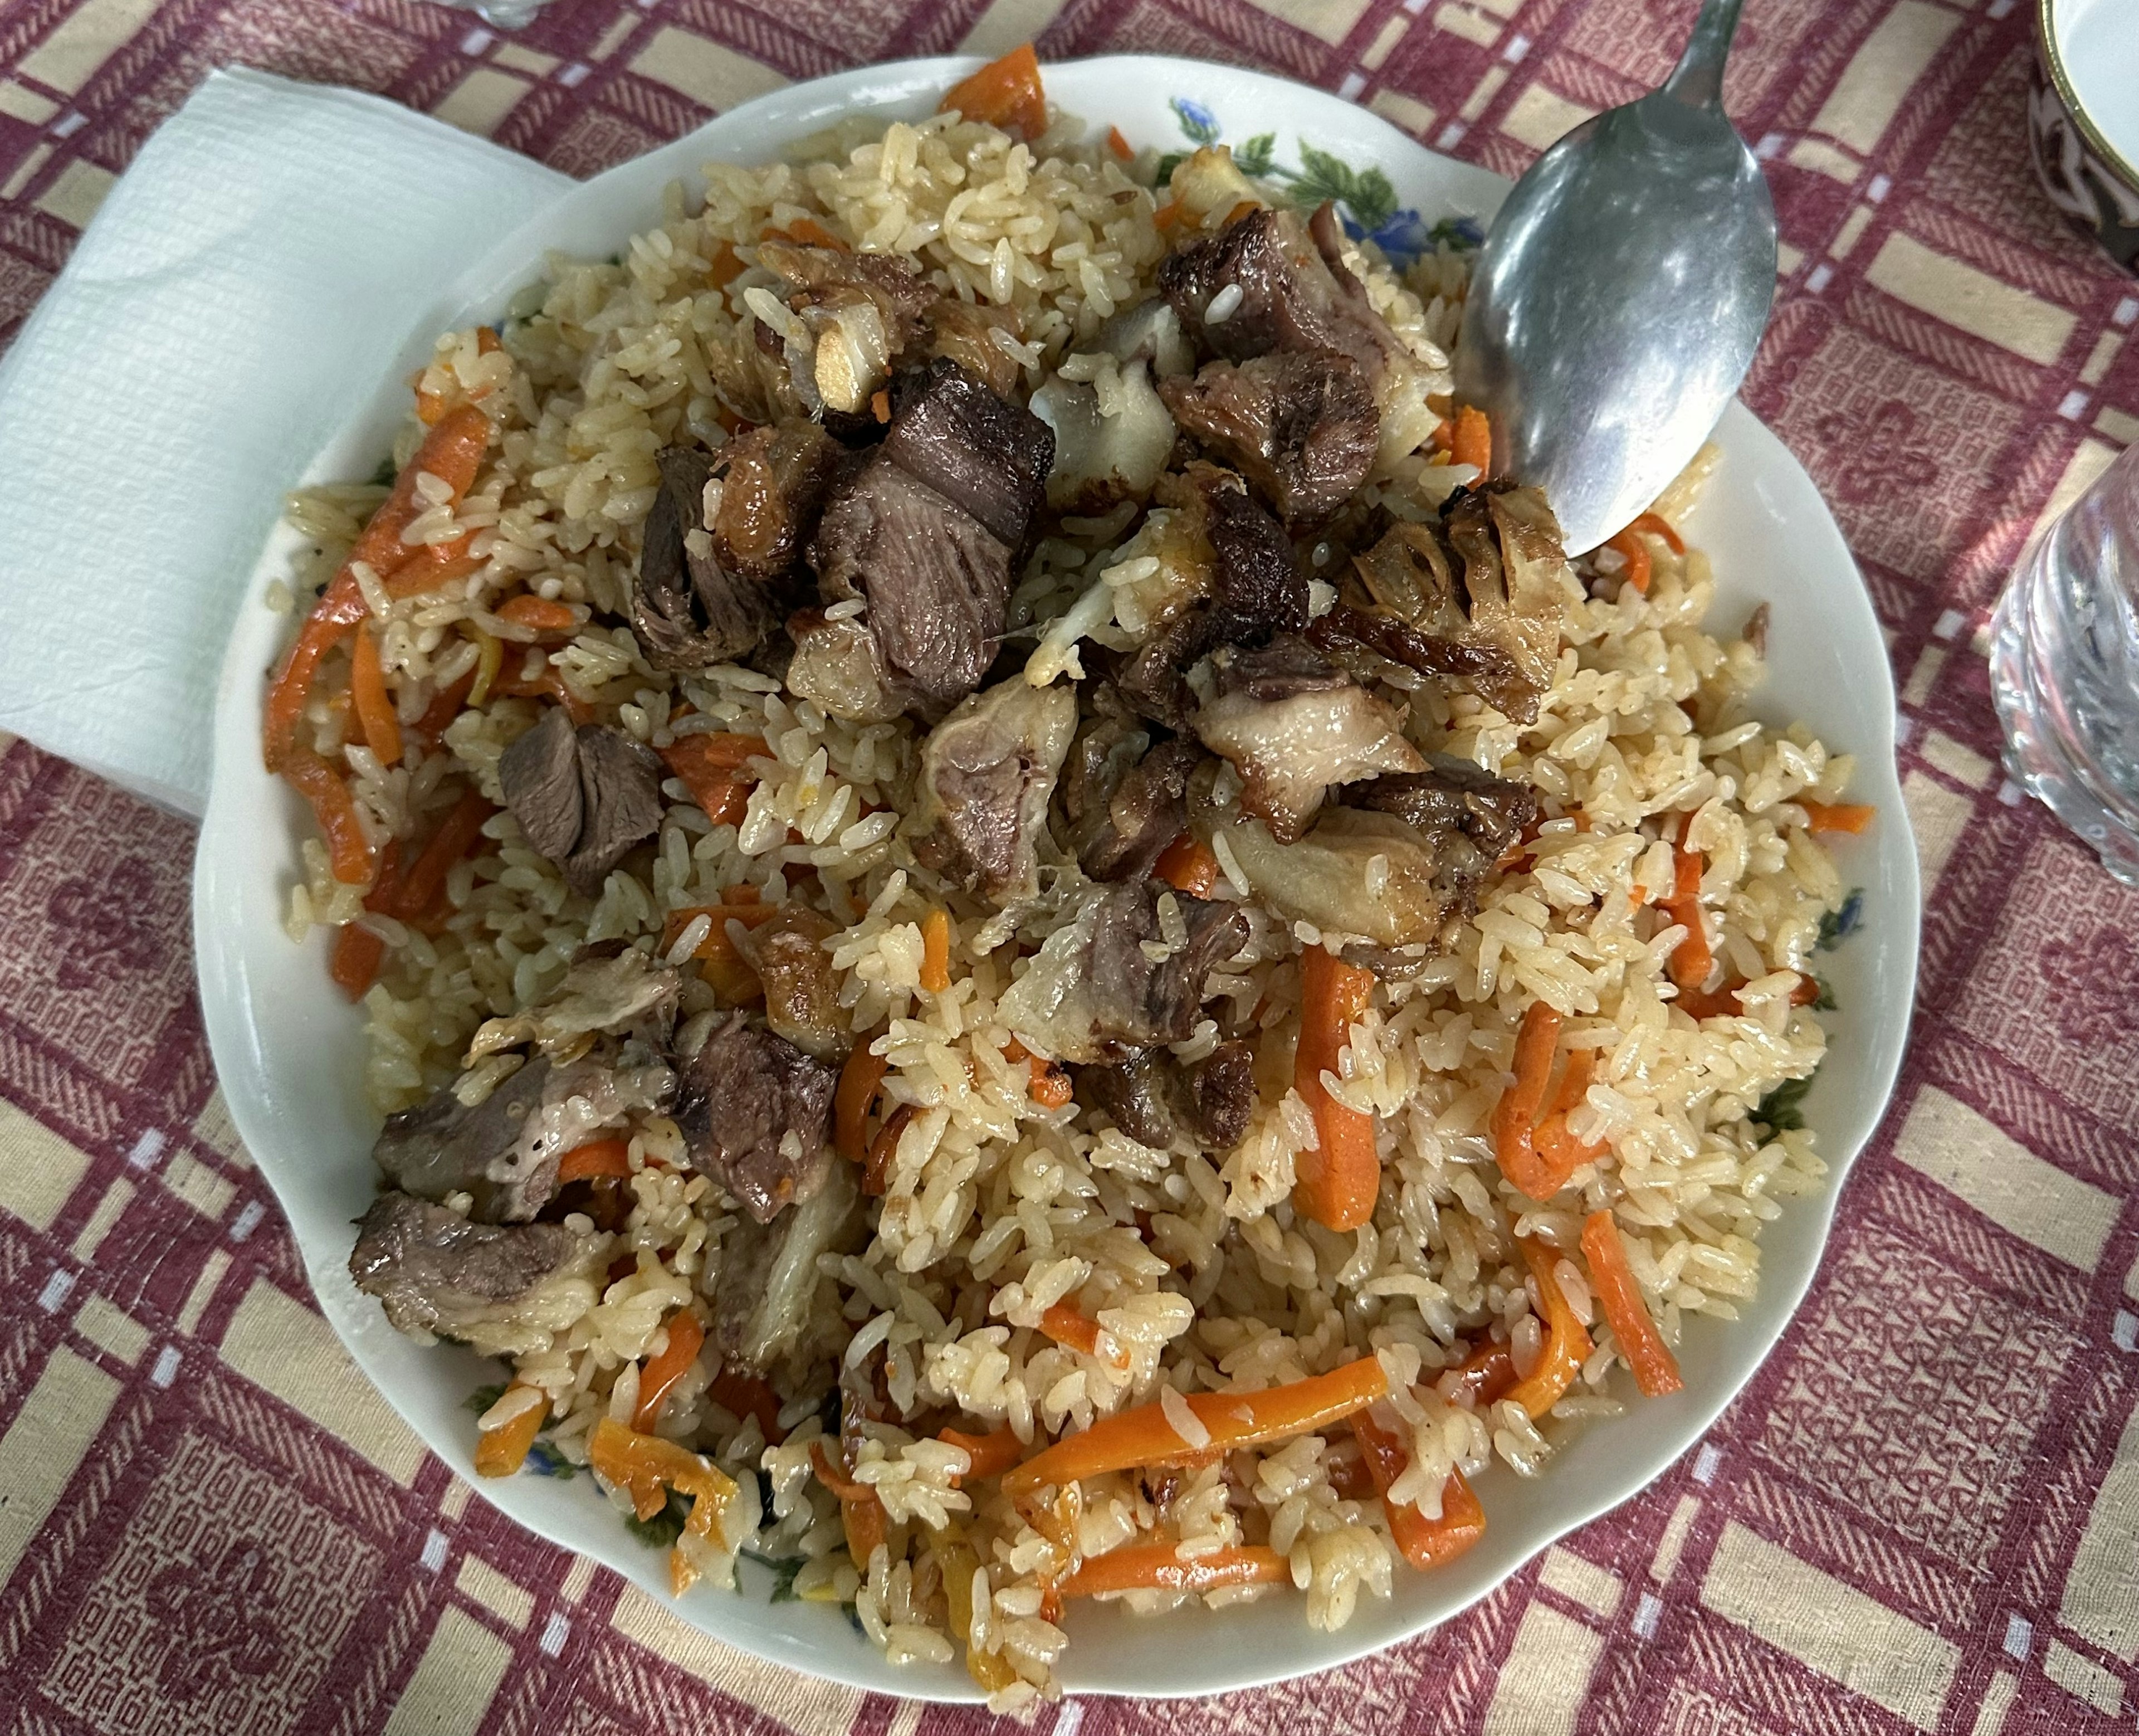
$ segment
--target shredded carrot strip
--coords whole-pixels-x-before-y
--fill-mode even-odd
[[[1343,962],[1319,945],[1305,949],[1301,964],[1301,1028],[1295,1052],[1295,1086],[1314,1115],[1318,1137],[1317,1149],[1299,1155],[1295,1208],[1329,1229],[1355,1230],[1372,1219],[1382,1176],[1372,1116],[1336,1101],[1322,1084],[1323,1073],[1339,1074],[1340,1052],[1348,1042],[1350,1030],[1368,1012],[1373,980],[1370,972]]]
[[[1482,1409],[1496,1402],[1518,1383],[1509,1346],[1503,1343],[1488,1342],[1460,1366],[1454,1390],[1447,1395],[1451,1402],[1459,1402],[1467,1397],[1473,1409]]]
[[[1655,1398],[1682,1390],[1683,1383],[1676,1360],[1655,1325],[1628,1262],[1613,1212],[1602,1209],[1586,1218],[1580,1243],[1588,1263],[1590,1281],[1608,1323],[1644,1396]]]
[[[1683,556],[1687,547],[1676,529],[1659,514],[1652,511],[1644,512],[1633,520],[1628,528],[1631,530],[1647,532],[1660,537],[1674,554]]]
[[[1133,159],[1136,153],[1117,126],[1109,125],[1107,140],[1109,150],[1118,160],[1126,161]]]
[[[717,1546],[722,1523],[738,1493],[736,1483],[707,1459],[673,1442],[633,1430],[606,1416],[598,1423],[589,1442],[589,1464],[606,1483],[629,1490],[639,1518],[649,1518],[665,1504],[660,1487],[664,1483],[693,1502],[684,1528],[709,1546]],[[680,1597],[700,1576],[679,1546],[670,1552],[671,1591]]]
[[[1096,1322],[1066,1302],[1058,1302],[1043,1312],[1040,1328],[1045,1336],[1063,1346],[1088,1355],[1098,1355],[1099,1327]]]
[[[863,1191],[872,1197],[880,1197],[888,1191],[889,1173],[901,1136],[914,1118],[914,1106],[903,1104],[892,1112],[871,1142],[864,1164]]]
[[[1192,834],[1185,832],[1162,851],[1153,866],[1153,873],[1179,891],[1207,899],[1220,877],[1221,867],[1214,851]]]
[[[498,618],[541,633],[558,633],[573,631],[580,623],[573,606],[559,600],[550,600],[525,593],[510,599],[496,611]]]
[[[1377,1358],[1368,1355],[1325,1374],[1253,1393],[1195,1394],[1183,1400],[1209,1435],[1208,1442],[1192,1444],[1181,1437],[1160,1403],[1146,1404],[1099,1420],[1089,1429],[1057,1443],[1005,1477],[1002,1488],[1014,1496],[1137,1466],[1182,1463],[1322,1429],[1388,1395],[1387,1380]]]
[[[399,763],[402,753],[401,734],[392,699],[386,688],[376,632],[366,627],[357,634],[353,650],[350,690],[352,705],[369,748],[384,766]]]
[[[1876,815],[1876,808],[1867,804],[1827,804],[1802,800],[1799,804],[1806,813],[1809,829],[1815,834],[1833,832],[1853,835],[1863,833]]]
[[[888,1058],[871,1053],[869,1040],[863,1041],[851,1052],[844,1067],[835,1091],[834,1111],[835,1149],[850,1162],[861,1163],[867,1155],[866,1124],[878,1092],[888,1067]]]
[[[335,880],[347,885],[365,885],[373,879],[374,851],[359,820],[354,798],[342,777],[326,760],[309,749],[292,744],[286,749],[280,767],[283,776],[308,802],[327,842],[331,874]]]
[[[639,1432],[650,1433],[659,1418],[668,1394],[695,1362],[705,1341],[704,1328],[687,1307],[673,1312],[667,1323],[668,1340],[662,1351],[642,1365],[639,1399],[632,1427]]]
[[[849,1556],[858,1571],[866,1573],[875,1548],[884,1542],[888,1520],[879,1496],[869,1485],[856,1482],[843,1470],[835,1470],[822,1439],[810,1443],[810,1457],[819,1481],[839,1499]]]
[[[948,91],[939,105],[939,112],[955,109],[966,119],[993,125],[1030,143],[1046,130],[1046,107],[1039,64],[1032,43],[1026,42],[972,74]]]
[[[620,1178],[630,1175],[628,1140],[612,1137],[586,1142],[566,1152],[560,1160],[556,1178],[560,1185],[575,1181],[604,1177]]]
[[[1496,1159],[1505,1175],[1530,1198],[1542,1201],[1551,1198],[1564,1184],[1537,1150],[1533,1135],[1546,1112],[1553,1066],[1562,1024],[1561,1015],[1542,999],[1527,1008],[1515,1041],[1515,1081],[1504,1091],[1489,1120]]]
[[[1521,1405],[1533,1420],[1544,1417],[1570,1387],[1594,1346],[1588,1332],[1567,1302],[1553,1273],[1559,1253],[1533,1238],[1518,1238],[1518,1245],[1536,1283],[1544,1312],[1545,1343],[1537,1366],[1505,1395]]]
[[[950,988],[949,960],[951,928],[948,913],[942,909],[931,909],[923,924],[924,956],[920,974],[921,988],[932,993],[942,993]]]
[[[1673,895],[1661,905],[1673,923],[1686,926],[1688,936],[1674,949],[1668,969],[1672,980],[1680,988],[1698,988],[1705,983],[1713,965],[1713,954],[1703,925],[1699,897],[1702,873],[1701,854],[1681,845],[1675,846]]]
[[[780,1402],[776,1391],[761,1378],[725,1366],[709,1381],[707,1390],[709,1398],[739,1417],[755,1416],[768,1444],[778,1444],[785,1439],[786,1432],[779,1425]]]
[[[413,728],[415,733],[433,747],[444,731],[465,705],[472,692],[477,672],[472,669],[454,683],[438,693]]]
[[[687,785],[712,825],[737,824],[745,817],[749,793],[760,780],[746,768],[752,759],[773,758],[768,745],[762,737],[722,733],[680,735],[660,754],[668,770]]]
[[[1650,587],[1652,572],[1652,562],[1648,549],[1631,525],[1608,539],[1605,546],[1618,552],[1624,561],[1624,579],[1637,592],[1646,595]]]
[[[383,581],[389,596],[398,600],[429,592],[448,582],[481,570],[487,563],[486,559],[465,553],[465,537],[448,543],[427,546],[413,555],[400,568]]]
[[[1084,1562],[1058,1586],[1065,1599],[1152,1588],[1197,1594],[1221,1587],[1291,1582],[1289,1560],[1265,1545],[1246,1545],[1224,1547],[1183,1560],[1173,1542],[1123,1545]]]
[[[1074,1096],[1074,1087],[1068,1073],[1040,1057],[1032,1056],[1030,1059],[1030,1094],[1035,1103],[1050,1111],[1064,1107]]]
[[[470,785],[448,813],[408,872],[390,913],[405,920],[414,920],[433,913],[444,897],[447,878],[452,868],[468,854],[482,835],[482,829],[494,811],[478,789]]]
[[[1484,412],[1475,406],[1465,405],[1456,409],[1449,449],[1455,462],[1475,467],[1482,478],[1490,471],[1491,443],[1490,424]]]
[[[892,414],[888,390],[880,389],[872,394],[869,402],[873,419],[879,424],[888,424]]]
[[[384,944],[377,934],[357,923],[342,924],[336,932],[330,959],[330,977],[352,1003],[361,1001],[375,979],[384,954]]]
[[[761,238],[786,240],[801,244],[819,246],[840,252],[852,252],[849,244],[814,218],[805,214],[795,218],[783,228],[767,228]]]
[[[1409,1454],[1396,1434],[1383,1427],[1368,1410],[1351,1419],[1351,1428],[1359,1443],[1363,1460],[1383,1499],[1392,1536],[1408,1562],[1425,1572],[1458,1557],[1478,1541],[1486,1530],[1483,1510],[1460,1470],[1452,1470],[1442,1491],[1442,1512],[1439,1518],[1428,1518],[1413,1502],[1398,1503],[1388,1498],[1388,1491],[1409,1465]]]
[[[744,272],[746,267],[732,243],[723,241],[716,248],[708,266],[707,277],[710,286],[717,289],[724,289]]]
[[[1162,233],[1167,233],[1180,221],[1185,213],[1179,201],[1171,201],[1156,207],[1153,214],[1153,221],[1155,228]]]
[[[986,1435],[973,1435],[947,1428],[939,1432],[939,1439],[966,1450],[971,1461],[968,1470],[953,1482],[955,1486],[964,1479],[986,1480],[999,1477],[1016,1466],[1024,1453],[1024,1444],[1007,1423]]]
[[[717,1003],[725,1008],[746,1005],[761,996],[762,987],[756,973],[737,950],[727,931],[729,920],[739,921],[746,928],[756,928],[776,915],[778,908],[757,902],[754,888],[747,902],[742,900],[742,888],[730,888],[727,895],[735,901],[716,905],[688,907],[670,911],[664,923],[662,947],[663,955],[673,950],[692,921],[701,914],[709,918],[709,931],[693,954],[702,979],[714,990]]]
[[[548,1415],[546,1399],[525,1409],[500,1427],[480,1432],[474,1457],[475,1469],[480,1477],[492,1478],[509,1476],[519,1469]],[[516,1381],[512,1390],[526,1390]]]

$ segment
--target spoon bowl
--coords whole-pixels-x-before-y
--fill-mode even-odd
[[[1637,516],[1696,453],[1741,383],[1766,324],[1776,282],[1777,234],[1772,199],[1758,165],[1721,110],[1720,76],[1741,0],[1708,0],[1677,68],[1659,91],[1583,123],[1553,145],[1519,181],[1495,218],[1474,268],[1456,360],[1456,395],[1485,411],[1491,428],[1493,471],[1541,488],[1558,517],[1570,554],[1593,548]]]

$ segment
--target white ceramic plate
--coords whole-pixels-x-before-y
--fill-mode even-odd
[[[1718,430],[1725,460],[1686,533],[1711,552],[1720,581],[1718,622],[1734,630],[1758,601],[1771,604],[1770,679],[1757,709],[1772,723],[1806,718],[1832,747],[1858,756],[1855,797],[1878,806],[1879,822],[1838,851],[1846,880],[1865,889],[1861,931],[1826,962],[1838,1000],[1828,1057],[1804,1106],[1833,1171],[1824,1194],[1790,1206],[1764,1239],[1761,1292],[1735,1326],[1695,1322],[1680,1353],[1686,1390],[1578,1433],[1544,1478],[1526,1483],[1497,1468],[1481,1479],[1490,1528],[1469,1555],[1432,1576],[1398,1567],[1393,1597],[1363,1603],[1341,1634],[1310,1632],[1296,1597],[1146,1621],[1098,1606],[1074,1611],[1064,1678],[1073,1690],[1155,1695],[1208,1694],[1327,1668],[1419,1632],[1471,1605],[1553,1541],[1638,1492],[1686,1449],[1753,1376],[1813,1277],[1845,1170],[1882,1114],[1902,1050],[1912,995],[1919,913],[1917,868],[1893,764],[1894,699],[1882,637],[1846,546],[1804,471],[1752,414],[1735,405]],[[201,993],[214,1057],[236,1124],[287,1213],[323,1309],[362,1367],[435,1453],[472,1481],[474,1432],[463,1401],[497,1366],[458,1348],[420,1348],[394,1332],[346,1275],[352,1223],[374,1195],[373,1120],[361,1098],[360,1019],[328,982],[324,934],[293,947],[279,921],[308,819],[258,762],[262,677],[277,655],[284,622],[258,602],[296,540],[280,529],[252,573],[219,684],[213,791],[198,849],[194,908]],[[604,257],[659,219],[662,188],[717,157],[755,163],[857,109],[909,119],[926,113],[972,61],[947,59],[866,69],[764,96],[570,194],[447,289],[399,356],[383,359],[379,390],[306,472],[316,482],[369,475],[407,409],[406,381],[438,331],[497,316],[512,292],[540,273],[546,249]],[[1098,125],[1117,125],[1134,145],[1185,147],[1184,130],[1215,126],[1229,143],[1274,130],[1276,164],[1298,169],[1303,142],[1358,170],[1383,169],[1402,207],[1423,218],[1490,217],[1507,184],[1488,173],[1432,154],[1375,116],[1328,95],[1253,72],[1159,57],[1112,57],[1048,69],[1050,96]],[[978,1697],[958,1667],[894,1670],[835,1608],[766,1601],[770,1574],[751,1567],[741,1596],[704,1590],[671,1606],[686,1620],[755,1655],[866,1689],[948,1699]],[[526,1474],[477,1488],[521,1524],[612,1567],[667,1603],[665,1553],[637,1544],[584,1479],[562,1483]]]

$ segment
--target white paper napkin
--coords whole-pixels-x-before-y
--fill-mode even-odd
[[[0,725],[164,806],[197,817],[206,805],[213,687],[241,589],[289,486],[375,381],[436,289],[571,184],[553,170],[379,98],[242,70],[213,74],[141,149],[0,365]]]

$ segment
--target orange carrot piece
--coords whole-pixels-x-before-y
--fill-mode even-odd
[[[1833,832],[1855,835],[1863,833],[1876,815],[1877,808],[1867,804],[1827,804],[1802,800],[1799,804],[1806,813],[1809,829],[1815,834]]]
[[[665,1483],[693,1502],[684,1529],[708,1545],[717,1544],[723,1520],[739,1493],[735,1483],[708,1459],[675,1443],[634,1430],[606,1416],[596,1426],[589,1441],[589,1464],[600,1479],[610,1485],[629,1490],[640,1518],[650,1518],[665,1504],[660,1485]],[[670,1552],[671,1591],[680,1597],[700,1576],[685,1552],[678,1546]]]
[[[519,1469],[547,1417],[549,1407],[546,1400],[526,1408],[502,1426],[480,1432],[473,1461],[478,1475],[487,1478],[507,1477]],[[516,1390],[526,1390],[516,1383]]]
[[[579,618],[571,606],[560,600],[546,599],[525,592],[509,600],[496,611],[498,618],[541,633],[572,632],[580,624]]]
[[[1099,1327],[1098,1323],[1067,1302],[1059,1302],[1045,1310],[1039,1327],[1043,1334],[1057,1344],[1086,1355],[1098,1356]]]
[[[932,993],[942,993],[950,988],[949,957],[951,928],[948,913],[939,908],[929,910],[923,925],[924,955],[919,978],[922,988]]]
[[[1261,208],[1258,201],[1243,199],[1230,208],[1221,225],[1221,228],[1229,228]]]
[[[1153,223],[1160,233],[1165,233],[1181,221],[1185,213],[1179,201],[1171,201],[1156,207],[1153,214]]]
[[[1672,980],[1680,988],[1701,988],[1713,967],[1713,954],[1703,925],[1699,896],[1702,872],[1701,854],[1681,845],[1675,846],[1673,894],[1661,905],[1672,922],[1687,927],[1688,935],[1674,950],[1668,968]]]
[[[724,289],[747,268],[732,243],[723,241],[716,248],[709,263],[707,275],[710,285],[716,289]]]
[[[451,543],[431,545],[416,552],[396,571],[382,581],[389,596],[398,599],[431,592],[446,583],[482,570],[487,560],[465,553],[465,537]]]
[[[1074,1086],[1067,1072],[1039,1057],[1030,1057],[1030,1093],[1034,1101],[1044,1109],[1052,1111],[1068,1105],[1074,1095]]]
[[[867,1155],[866,1123],[888,1065],[888,1058],[871,1053],[868,1040],[856,1045],[845,1062],[835,1091],[834,1110],[835,1147],[840,1155],[853,1162],[861,1163]]]
[[[482,835],[482,829],[494,811],[478,789],[471,785],[448,813],[408,872],[390,913],[404,919],[414,919],[429,913],[444,895],[446,879],[453,867],[468,854]]]
[[[1675,555],[1685,555],[1686,546],[1676,529],[1658,513],[1646,512],[1636,517],[1628,527],[1631,530],[1645,532],[1659,536]]]
[[[996,1478],[1016,1466],[1024,1452],[1024,1444],[1007,1423],[986,1435],[973,1435],[947,1428],[939,1432],[939,1439],[966,1450],[971,1461],[968,1470],[954,1481],[954,1486],[967,1479],[983,1480]]]
[[[872,1197],[880,1197],[888,1191],[888,1179],[900,1137],[914,1118],[914,1106],[903,1103],[890,1115],[871,1142],[864,1164],[863,1191]]]
[[[1520,1238],[1517,1243],[1535,1282],[1544,1311],[1545,1343],[1537,1366],[1505,1395],[1520,1404],[1533,1420],[1542,1419],[1572,1385],[1594,1347],[1588,1332],[1569,1306],[1553,1273],[1559,1254],[1533,1238]]]
[[[1487,1342],[1458,1368],[1455,1388],[1445,1395],[1453,1403],[1467,1397],[1473,1409],[1483,1409],[1496,1402],[1518,1383],[1509,1346],[1502,1343]]]
[[[727,931],[729,920],[741,921],[746,928],[756,928],[776,915],[778,908],[757,902],[752,888],[750,902],[739,901],[740,888],[731,888],[727,895],[737,901],[717,905],[688,907],[669,912],[664,924],[662,949],[663,954],[673,949],[693,919],[702,914],[709,918],[709,931],[693,954],[702,979],[714,989],[718,1003],[725,1008],[746,1005],[761,997],[763,989],[756,973],[737,950]]]
[[[367,627],[358,633],[353,651],[350,689],[352,704],[368,746],[383,765],[398,764],[402,754],[401,733],[393,701],[385,684],[376,632]]]
[[[1291,1582],[1288,1559],[1265,1545],[1246,1545],[1225,1547],[1184,1560],[1173,1542],[1127,1544],[1084,1562],[1057,1587],[1065,1599],[1151,1588],[1198,1594],[1221,1587]]]
[[[1301,1029],[1295,1053],[1295,1087],[1313,1113],[1318,1135],[1317,1150],[1300,1154],[1294,1202],[1296,1209],[1331,1230],[1353,1231],[1372,1219],[1382,1174],[1372,1116],[1338,1102],[1322,1085],[1323,1072],[1339,1073],[1340,1051],[1348,1044],[1350,1027],[1365,1016],[1374,979],[1368,970],[1346,964],[1319,946],[1311,946],[1301,957]]]
[[[782,228],[767,228],[761,238],[787,240],[796,243],[825,248],[841,252],[852,252],[850,245],[812,217],[805,214],[795,218]]]
[[[888,424],[891,414],[891,406],[888,390],[880,389],[872,394],[869,400],[872,416],[879,424]]]
[[[373,879],[374,853],[358,818],[355,800],[340,773],[312,750],[292,745],[286,749],[280,767],[282,776],[308,801],[327,843],[332,877],[346,885],[365,885]]]
[[[886,1517],[879,1498],[871,1486],[854,1480],[843,1467],[836,1471],[821,1439],[810,1443],[810,1459],[819,1481],[839,1499],[850,1557],[859,1572],[866,1572],[875,1547],[884,1542],[887,1528]]]
[[[707,1385],[707,1396],[738,1417],[755,1417],[768,1444],[781,1444],[787,1432],[780,1426],[778,1420],[781,1406],[776,1392],[765,1380],[737,1369],[723,1366]]]
[[[414,732],[433,747],[469,699],[477,673],[472,669],[448,687],[440,691],[414,726]]]
[[[1046,127],[1046,107],[1039,64],[1032,43],[1026,42],[968,76],[947,92],[939,105],[939,112],[955,109],[967,120],[991,125],[1028,142],[1038,137]]]
[[[1631,525],[1608,539],[1605,546],[1618,552],[1624,561],[1624,580],[1637,592],[1646,595],[1652,582],[1652,562],[1648,549]]]
[[[361,1001],[375,979],[384,954],[384,944],[375,933],[357,923],[343,924],[337,929],[330,959],[330,977],[352,1003]]]
[[[1153,866],[1153,874],[1179,890],[1200,898],[1207,898],[1221,875],[1219,861],[1211,848],[1186,831],[1162,851]]]
[[[1014,1496],[1133,1467],[1205,1459],[1241,1448],[1317,1430],[1363,1409],[1388,1393],[1387,1380],[1377,1358],[1368,1355],[1324,1374],[1252,1393],[1194,1394],[1183,1400],[1210,1438],[1193,1445],[1178,1433],[1160,1403],[1147,1404],[1096,1421],[1091,1428],[1058,1442],[1004,1477],[1003,1488]]]
[[[1652,1398],[1681,1390],[1683,1384],[1676,1359],[1657,1330],[1629,1264],[1614,1215],[1609,1209],[1600,1209],[1586,1218],[1580,1243],[1588,1261],[1591,1284],[1642,1395]]]
[[[660,1415],[668,1395],[696,1361],[704,1342],[704,1329],[694,1315],[686,1307],[678,1309],[668,1319],[668,1341],[663,1351],[642,1365],[639,1394],[632,1427],[639,1433],[651,1433]]]
[[[752,758],[773,757],[763,737],[719,733],[679,735],[660,755],[670,772],[687,785],[713,825],[740,823],[746,810],[748,795],[759,779],[746,769]]]
[[[1388,1490],[1408,1466],[1410,1457],[1398,1437],[1377,1423],[1370,1410],[1352,1418],[1351,1427],[1361,1446],[1363,1458],[1383,1498],[1393,1537],[1407,1562],[1422,1571],[1429,1571],[1461,1556],[1479,1540],[1486,1528],[1483,1510],[1460,1470],[1451,1470],[1442,1492],[1442,1512],[1439,1518],[1428,1518],[1414,1503],[1397,1503],[1388,1498]]]
[[[1118,127],[1110,125],[1108,131],[1107,142],[1109,150],[1118,160],[1126,161],[1133,159],[1135,154],[1133,149]]]
[[[1540,999],[1527,1008],[1515,1041],[1515,1081],[1504,1091],[1489,1120],[1496,1160],[1509,1179],[1530,1197],[1541,1201],[1550,1199],[1564,1184],[1541,1158],[1534,1142],[1534,1131],[1545,1112],[1562,1022],[1557,1011]]]
[[[1490,424],[1484,412],[1474,406],[1464,405],[1456,409],[1451,439],[1451,454],[1454,462],[1476,467],[1481,479],[1490,472],[1491,459],[1491,440]]]
[[[628,1140],[612,1136],[584,1143],[566,1152],[560,1160],[556,1178],[558,1184],[601,1177],[623,1178],[630,1175]]]

